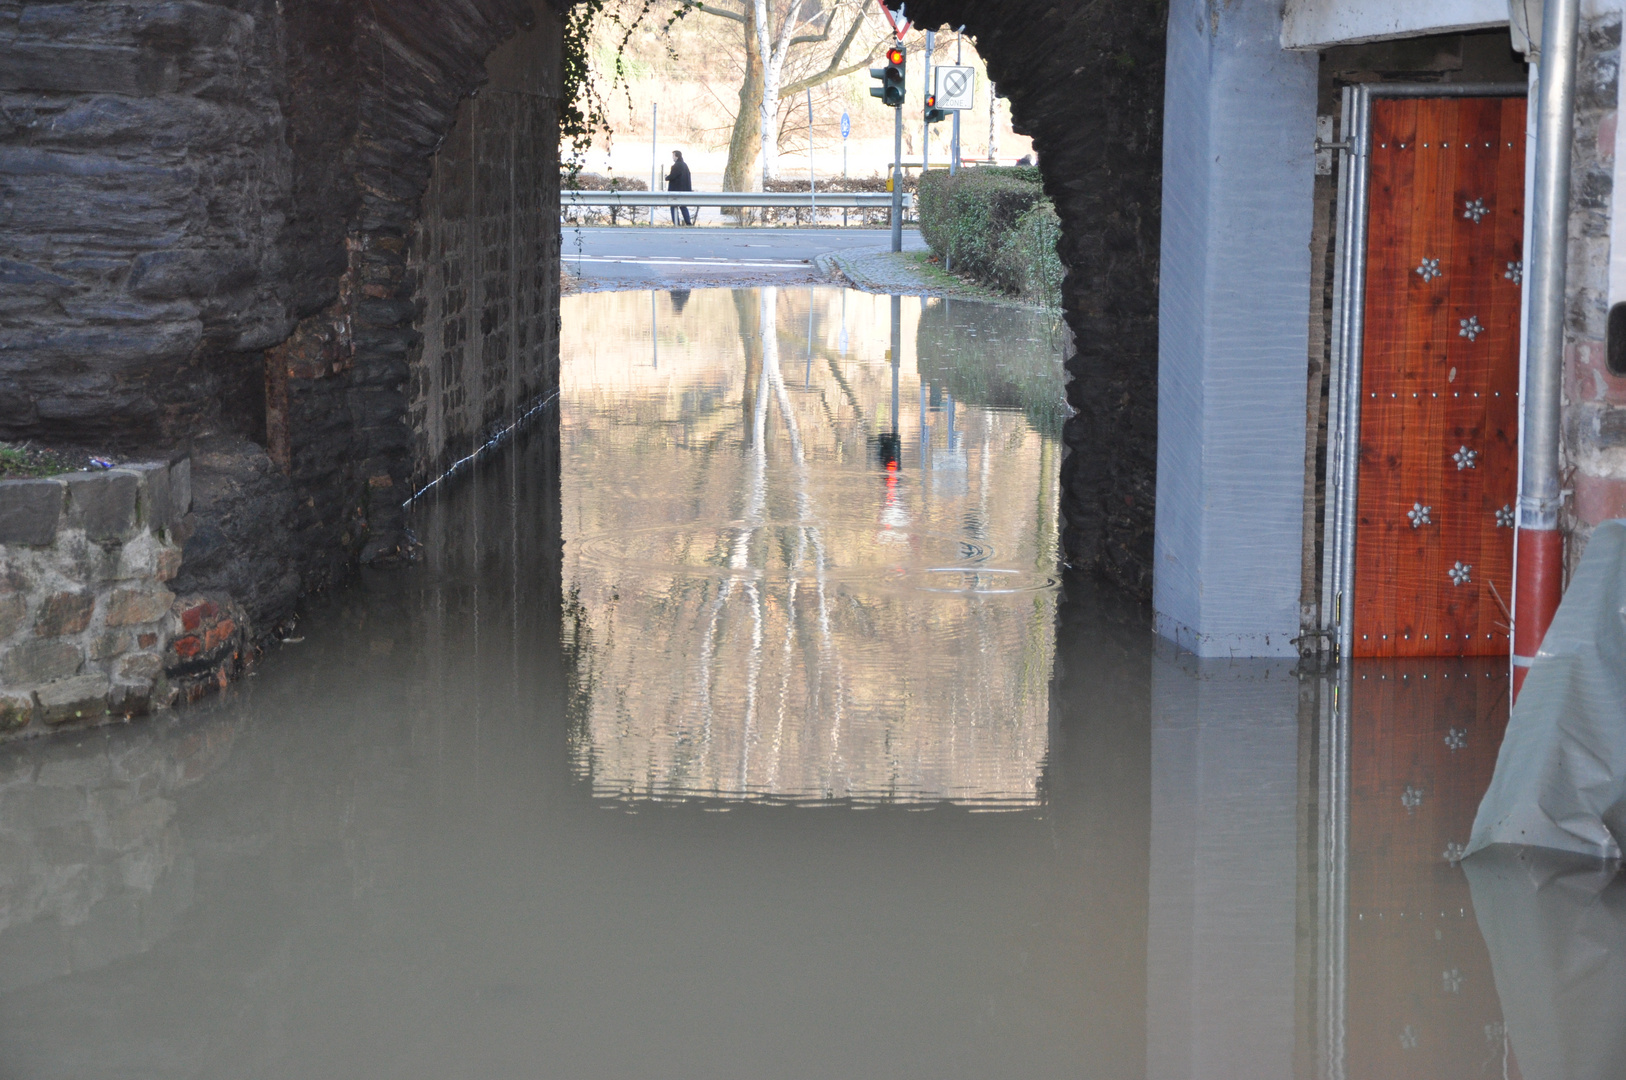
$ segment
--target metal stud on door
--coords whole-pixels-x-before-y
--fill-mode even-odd
[[[1515,494],[1519,301],[1522,261],[1525,102],[1519,98],[1458,97],[1378,100],[1372,103],[1370,165],[1353,569],[1352,653],[1357,656],[1483,655],[1507,651],[1512,537],[1502,519]]]

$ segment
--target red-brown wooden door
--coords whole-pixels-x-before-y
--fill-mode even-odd
[[[1486,655],[1506,652],[1517,470],[1517,396],[1524,190],[1525,101],[1521,98],[1379,99],[1373,102],[1354,575],[1352,653],[1356,656]]]

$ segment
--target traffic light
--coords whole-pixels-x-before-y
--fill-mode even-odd
[[[936,106],[936,94],[928,94],[925,100],[925,122],[929,124],[940,122],[946,118],[946,111]]]
[[[905,75],[906,53],[900,44],[895,44],[886,51],[887,67],[868,69],[871,77],[880,80],[880,85],[870,88],[870,96],[879,97],[888,107],[900,107],[905,101]]]

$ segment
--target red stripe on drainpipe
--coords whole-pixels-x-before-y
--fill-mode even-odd
[[[1513,640],[1513,692],[1516,697],[1529,670],[1529,666],[1553,620],[1561,599],[1564,546],[1562,533],[1555,529],[1531,529],[1519,528],[1517,540],[1517,559],[1515,571],[1515,622]]]
[[[1561,479],[1561,424],[1566,302],[1566,265],[1579,15],[1579,0],[1545,0],[1538,63],[1531,67],[1538,80],[1534,189],[1531,203],[1527,282],[1529,301],[1525,380],[1522,397],[1521,464],[1514,594],[1513,692],[1515,699],[1560,604],[1565,543],[1558,527],[1563,498]]]

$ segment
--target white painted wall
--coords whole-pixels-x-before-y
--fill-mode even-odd
[[[1506,26],[1509,20],[1507,0],[1286,0],[1280,40],[1284,49],[1319,49],[1334,45]]]
[[[1168,36],[1161,257],[1158,444],[1154,596],[1157,632],[1200,656],[1295,656],[1299,607],[1317,56],[1280,48],[1281,0],[1172,0]]]

